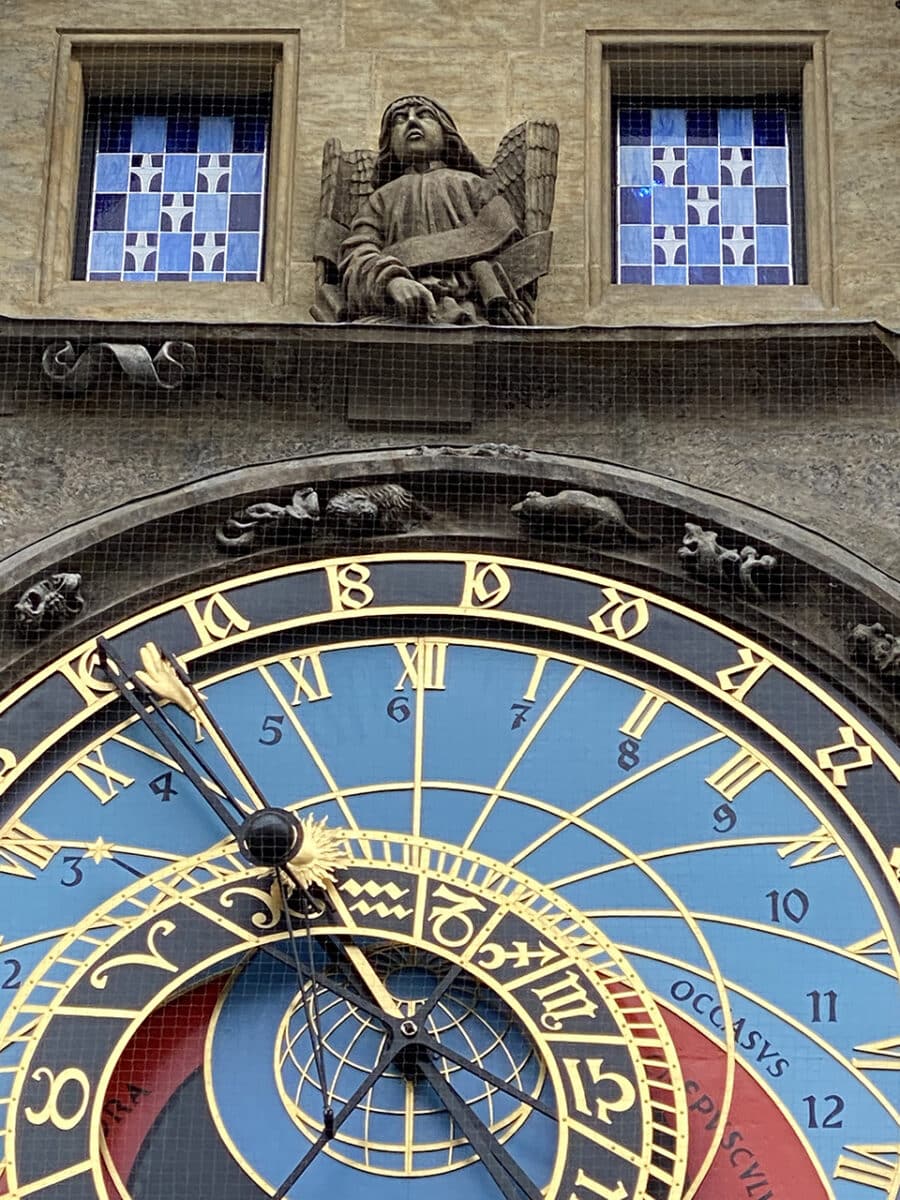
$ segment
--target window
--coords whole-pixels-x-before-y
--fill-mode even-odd
[[[663,285],[786,285],[806,282],[800,115],[790,96],[736,106],[726,100],[685,105],[628,100],[617,106],[615,124],[614,264],[616,282]]]
[[[79,279],[132,282],[255,282],[262,278],[267,151],[271,113],[271,94],[236,102],[228,95],[220,98],[176,96],[154,101],[118,97],[90,101],[86,114],[74,276]]]
[[[830,177],[823,38],[818,35],[769,34],[734,42],[734,35],[721,35],[605,34],[588,34],[588,127],[596,131],[588,149],[588,247],[591,306],[598,318],[650,319],[670,310],[724,321],[828,306],[832,297]]]
[[[131,314],[138,310],[162,316],[222,315],[233,302],[235,317],[269,316],[273,304],[284,304],[288,292],[290,208],[296,123],[298,39],[296,33],[228,34],[155,35],[74,33],[61,35],[41,276],[41,299],[71,305],[73,311]]]

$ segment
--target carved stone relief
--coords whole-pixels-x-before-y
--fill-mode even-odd
[[[425,96],[404,96],[390,103],[383,114],[377,151],[362,149],[346,152],[335,137],[324,145],[320,213],[315,236],[316,300],[310,312],[316,320],[330,322],[533,325],[537,280],[548,272],[552,236],[549,229],[555,191],[559,136],[555,121],[528,120],[505,133],[489,168],[481,165],[463,140],[450,114],[437,102]]]

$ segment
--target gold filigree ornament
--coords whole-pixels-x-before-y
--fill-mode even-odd
[[[348,831],[340,828],[327,829],[327,816],[317,821],[312,815],[299,820],[301,835],[300,850],[285,864],[301,888],[305,890],[313,886],[324,887],[334,882],[335,872],[350,861],[345,841]]]

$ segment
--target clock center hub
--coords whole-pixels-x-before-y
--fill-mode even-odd
[[[250,814],[242,825],[239,836],[242,851],[248,859],[256,865],[275,868],[286,864],[299,850],[302,839],[302,832],[299,820],[292,814],[282,809],[268,808]]]

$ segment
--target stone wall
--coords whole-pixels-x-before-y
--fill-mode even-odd
[[[527,115],[547,114],[561,123],[562,149],[555,217],[556,243],[552,276],[542,284],[539,318],[545,324],[673,322],[683,324],[777,318],[768,288],[735,302],[711,289],[692,288],[689,303],[673,295],[669,307],[654,296],[652,306],[614,294],[590,311],[586,295],[586,163],[588,92],[596,83],[586,72],[586,34],[664,32],[672,37],[733,35],[736,41],[770,35],[824,34],[822,48],[832,209],[833,308],[809,301],[806,312],[785,312],[786,319],[874,319],[896,326],[900,309],[900,164],[896,152],[900,95],[900,15],[891,0],[766,0],[748,12],[701,0],[589,3],[582,0],[490,0],[417,0],[412,4],[391,0],[260,0],[255,5],[197,0],[186,21],[184,6],[171,0],[145,0],[136,26],[134,6],[117,0],[84,0],[77,10],[59,0],[5,6],[0,22],[0,71],[8,100],[0,116],[0,270],[4,283],[1,311],[8,315],[112,316],[122,308],[87,288],[55,298],[40,275],[48,190],[54,169],[50,148],[61,33],[173,34],[185,28],[217,34],[287,31],[300,34],[294,159],[285,165],[292,187],[287,287],[283,302],[242,297],[239,304],[212,293],[168,297],[163,305],[147,291],[128,300],[130,317],[305,322],[312,297],[312,230],[317,211],[322,142],[338,134],[346,146],[372,145],[385,101],[411,90],[433,94],[450,108],[476,152],[489,161],[500,133]]]

